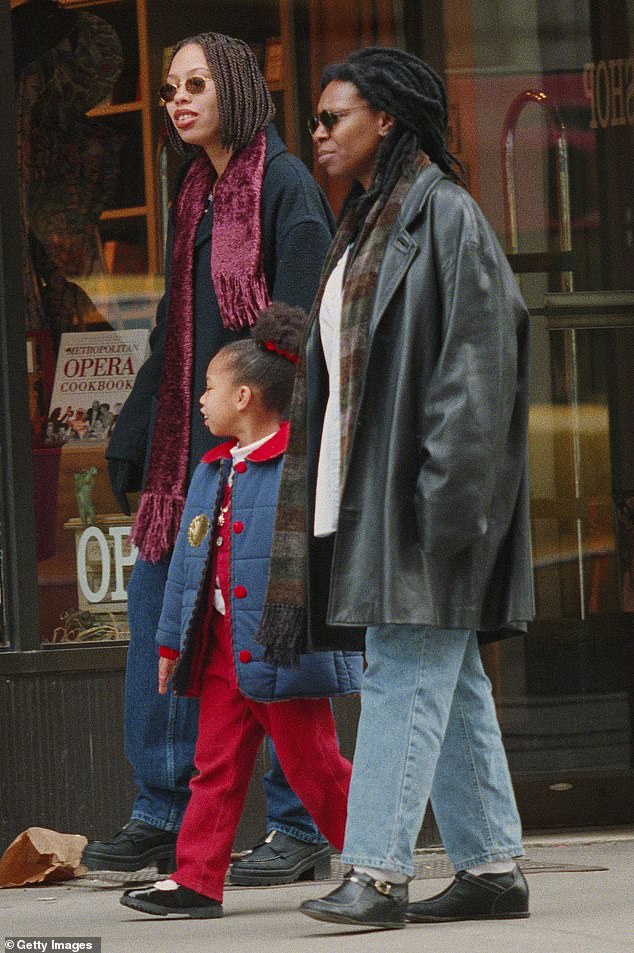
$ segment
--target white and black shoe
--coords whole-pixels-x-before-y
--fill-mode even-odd
[[[223,917],[223,907],[219,901],[205,896],[181,885],[172,880],[159,881],[152,887],[126,890],[120,900],[121,904],[132,909],[157,916],[164,916],[175,915],[198,919]]]

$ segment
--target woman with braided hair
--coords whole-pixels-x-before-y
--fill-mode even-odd
[[[106,454],[114,494],[124,512],[131,513],[126,493],[143,489],[131,535],[140,550],[128,588],[128,610],[131,635],[126,668],[125,749],[138,790],[130,822],[110,840],[89,843],[82,862],[91,869],[135,871],[154,863],[163,871],[173,870],[176,838],[189,797],[198,714],[196,699],[157,694],[155,639],[171,555],[191,475],[205,452],[217,442],[204,425],[197,407],[209,361],[224,344],[247,336],[257,314],[273,299],[308,310],[316,292],[322,263],[332,235],[332,217],[324,197],[303,163],[288,153],[273,127],[274,105],[253,53],[244,41],[215,33],[202,33],[177,43],[161,93],[168,135],[175,149],[186,157],[171,208],[166,261],[166,293],[158,307],[157,324],[151,336],[151,356],[140,371],[111,436]],[[330,849],[289,787],[272,750],[273,768],[264,778],[267,797],[267,839],[232,867],[234,882],[259,884],[289,882],[327,869]]]
[[[299,650],[358,645],[359,629],[366,628],[366,660],[343,857],[352,866],[342,885],[322,899],[303,902],[301,911],[316,919],[391,929],[412,922],[528,917],[528,889],[513,858],[522,855],[521,827],[489,682],[482,667],[478,644],[522,632],[533,613],[527,487],[528,315],[505,257],[482,212],[458,181],[460,166],[446,148],[447,102],[442,80],[419,58],[397,49],[367,48],[326,69],[317,114],[310,121],[318,162],[331,175],[355,179],[325,264],[291,410],[291,436],[281,488],[267,599],[259,636],[268,659],[291,664]],[[414,874],[413,852],[428,801],[432,804],[444,845],[457,873],[443,894],[408,906],[408,882]]]

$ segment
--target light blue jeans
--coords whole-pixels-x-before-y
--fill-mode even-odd
[[[366,659],[361,706],[348,807],[348,818],[342,859],[344,863],[414,875],[413,852],[429,798],[445,849],[456,871],[522,854],[521,827],[489,681],[482,666],[476,633],[466,630],[445,630],[413,625],[384,625],[368,628],[366,636]]]

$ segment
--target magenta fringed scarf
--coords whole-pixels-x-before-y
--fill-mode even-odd
[[[193,266],[195,236],[216,177],[213,167],[205,154],[192,161],[176,200],[174,210],[174,241],[171,272],[170,298],[156,420],[154,428],[147,481],[130,535],[145,560],[157,563],[174,545],[185,501],[189,457],[194,331]],[[261,197],[266,145],[265,133],[261,130],[248,146],[233,156],[215,186],[211,273],[224,327],[235,330],[251,326],[260,310],[271,303],[262,264]]]

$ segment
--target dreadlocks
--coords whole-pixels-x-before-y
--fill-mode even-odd
[[[252,51],[244,41],[221,34],[209,32],[189,37],[179,42],[173,50],[172,58],[183,46],[198,45],[203,49],[216,89],[220,120],[221,143],[224,148],[234,151],[241,149],[250,143],[254,136],[272,120],[275,114],[275,108],[268,88]],[[178,134],[165,109],[165,120],[170,141],[176,150],[182,154],[192,154],[197,149],[184,143]]]
[[[441,79],[427,64],[412,54],[396,48],[370,47],[353,52],[345,61],[327,66],[322,75],[322,90],[332,81],[351,82],[372,108],[385,111],[394,121],[394,125],[378,148],[370,187],[360,203],[366,211],[376,198],[388,195],[401,175],[404,165],[417,151],[422,150],[447,174],[457,181],[461,178],[454,167],[462,171],[461,163],[447,150],[445,139],[448,115],[446,90]],[[353,189],[349,200],[359,199],[359,189]]]

